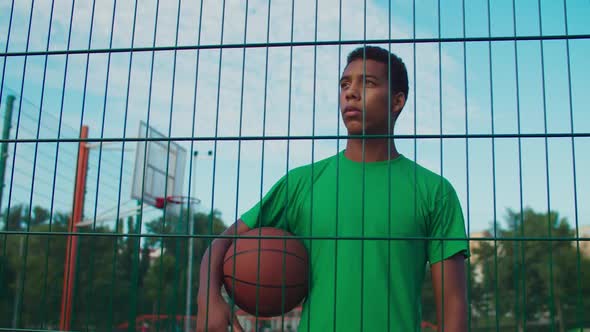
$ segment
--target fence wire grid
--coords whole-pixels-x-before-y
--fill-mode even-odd
[[[0,97],[2,130],[0,169],[0,331],[196,331],[197,317],[209,309],[198,304],[201,261],[213,240],[233,237],[221,234],[268,194],[283,176],[340,154],[353,141],[385,140],[406,158],[447,179],[456,192],[467,238],[424,234],[396,235],[386,231],[365,233],[365,190],[362,186],[362,233],[294,233],[314,254],[313,245],[360,243],[362,267],[374,243],[389,243],[383,269],[391,274],[396,244],[467,240],[470,257],[465,259],[466,321],[468,331],[590,331],[590,185],[590,110],[590,24],[590,2],[583,0],[415,1],[393,0],[190,1],[130,0],[0,0]],[[399,56],[407,68],[409,93],[391,134],[350,134],[340,112],[341,80],[350,51],[362,46],[378,46]],[[258,317],[232,306],[244,331],[306,331],[323,318],[333,330],[368,330],[375,321],[367,305],[376,294],[364,293],[372,277],[360,270],[358,290],[361,303],[352,303],[361,325],[335,328],[342,300],[335,300],[325,319],[304,304],[273,318]],[[439,319],[430,265],[426,265],[419,297],[411,308],[397,308],[387,299],[385,312],[417,311],[416,331],[448,330]],[[399,331],[402,323],[388,318],[380,330]],[[177,208],[156,206],[153,199],[160,195]],[[391,278],[382,292],[387,294],[402,281]],[[322,207],[312,193],[310,215]],[[334,257],[336,271],[348,260]],[[395,209],[395,198],[383,210]],[[135,182],[146,191],[137,195]]]

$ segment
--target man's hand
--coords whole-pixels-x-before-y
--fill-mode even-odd
[[[231,321],[231,310],[229,306],[223,298],[220,291],[222,286],[223,270],[222,266],[225,253],[232,243],[232,238],[222,237],[214,240],[211,245],[205,252],[201,261],[199,289],[197,300],[199,307],[197,318],[197,331],[209,331],[214,332],[221,331],[226,332]],[[221,235],[227,235],[242,234],[250,229],[243,221],[239,220],[224,231]],[[236,319],[233,320],[234,331],[242,332],[243,330]]]
[[[431,266],[432,280],[434,290],[437,310],[438,331],[459,332],[467,331],[467,309],[466,290],[465,259],[462,254],[457,254],[441,262],[436,263]]]
[[[234,312],[232,324],[232,318],[231,309],[228,303],[226,303],[222,297],[214,297],[209,300],[209,303],[199,303],[198,308],[199,308],[197,316],[197,332],[227,332],[231,322],[234,330],[233,331],[238,332],[242,332],[244,331],[239,322]]]

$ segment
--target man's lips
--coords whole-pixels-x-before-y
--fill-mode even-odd
[[[359,116],[363,113],[362,112],[360,109],[353,107],[349,107],[351,106],[344,108],[343,114],[346,116]]]

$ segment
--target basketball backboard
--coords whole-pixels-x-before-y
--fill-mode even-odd
[[[150,140],[141,140],[137,142],[136,156],[133,179],[132,190],[132,198],[152,206],[156,206],[156,199],[161,197],[178,196],[182,195],[187,153],[186,149],[174,142],[168,140],[168,137],[159,132],[152,127],[148,127],[146,123],[142,121],[140,122],[138,138],[149,138]],[[180,205],[173,205],[167,211],[179,213],[180,209]]]

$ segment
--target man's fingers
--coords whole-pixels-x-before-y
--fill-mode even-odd
[[[244,332],[244,331],[239,322],[238,318],[236,314],[234,314],[233,319],[233,330],[236,332]]]

